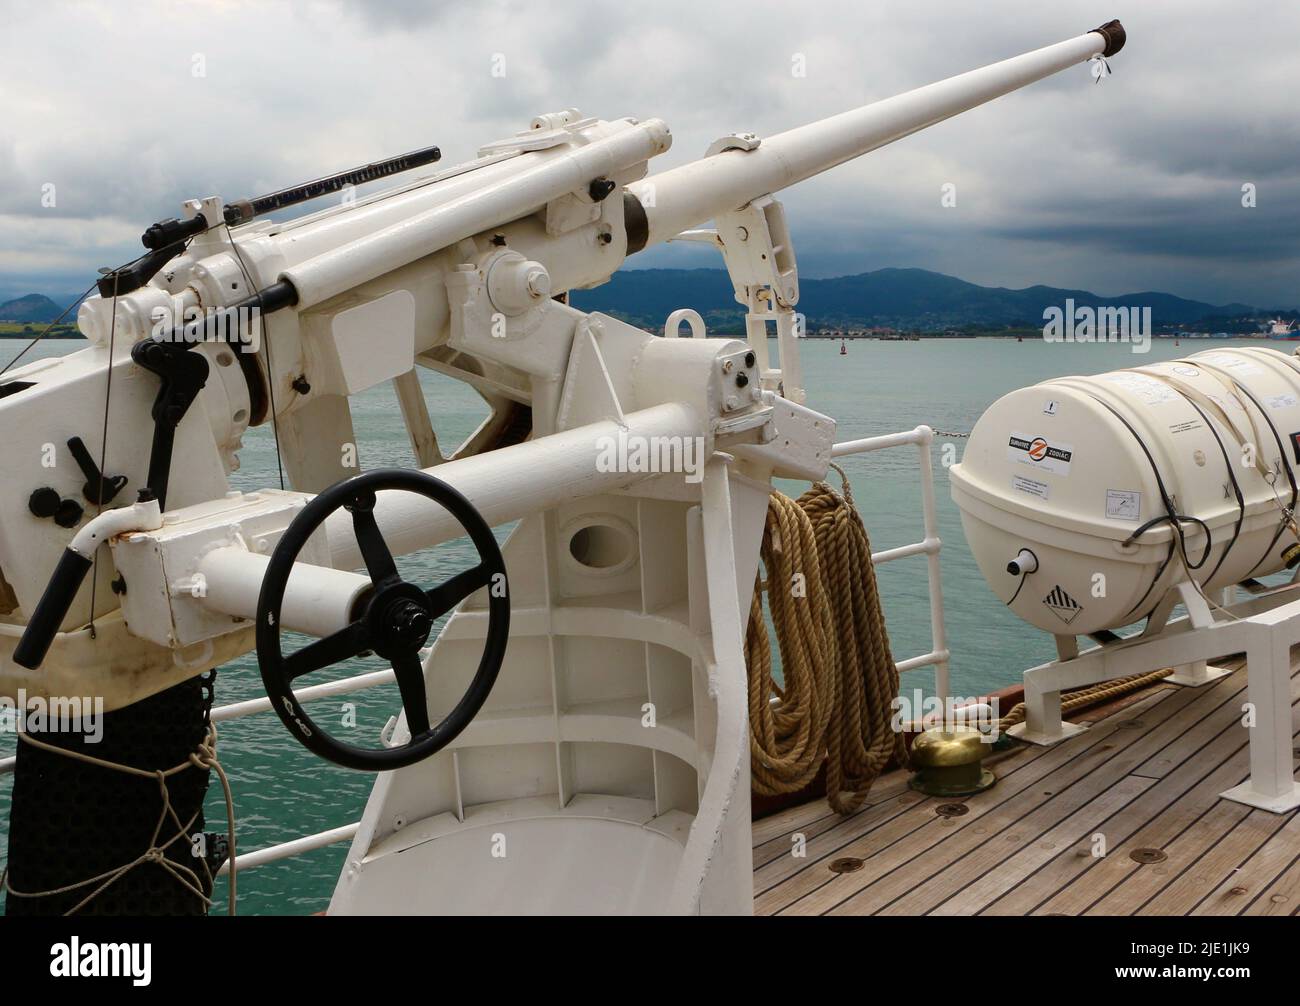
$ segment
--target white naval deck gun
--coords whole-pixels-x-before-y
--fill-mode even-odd
[[[6,692],[100,694],[117,709],[255,648],[276,711],[299,740],[327,758],[380,774],[336,891],[332,911],[748,911],[750,904],[749,802],[743,623],[772,478],[821,479],[829,462],[835,421],[806,407],[796,339],[797,265],[776,191],[1082,61],[1113,55],[1125,41],[1118,21],[1083,35],[768,138],[739,133],[718,140],[703,159],[651,176],[647,163],[672,142],[661,120],[589,119],[574,110],[540,116],[519,136],[484,147],[476,161],[286,223],[259,214],[330,188],[330,179],[242,204],[202,198],[145,233],[146,257],[104,278],[78,317],[91,348],[7,374],[0,410],[5,426],[0,533],[0,686]],[[663,338],[567,304],[566,292],[605,281],[637,250],[680,236],[716,242],[747,316],[748,340]],[[293,680],[367,650],[391,660],[405,712],[384,748],[359,748],[329,737],[294,698]],[[343,446],[355,444],[348,397],[393,380],[420,469],[356,473]],[[466,381],[492,406],[490,418],[450,459],[441,457],[414,368],[422,365]],[[273,421],[292,490],[228,491],[243,432]],[[391,558],[469,533],[481,557],[475,567],[430,590],[401,580]],[[62,523],[37,512],[76,493],[65,468],[41,469],[41,446],[77,439],[104,447],[81,492],[100,515]],[[282,628],[321,637],[296,655],[280,652]],[[490,526],[520,521],[499,552]],[[455,610],[430,650],[433,620]]]

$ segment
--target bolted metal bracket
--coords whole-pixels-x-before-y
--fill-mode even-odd
[[[740,209],[718,216],[715,240],[722,253],[733,287],[735,299],[747,308],[746,323],[748,341],[758,360],[764,389],[778,392],[790,400],[802,404],[805,398],[797,338],[801,335],[802,319],[794,310],[799,298],[798,268],[782,204],[772,196],[768,195],[752,201]],[[768,323],[775,324],[780,358],[780,368],[771,366],[768,350]]]
[[[750,151],[758,148],[761,144],[761,138],[752,132],[738,132],[726,135],[712,142],[706,152],[705,156],[710,157],[728,150]]]

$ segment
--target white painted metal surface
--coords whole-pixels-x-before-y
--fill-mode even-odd
[[[1292,434],[1300,428],[1300,360],[1269,348],[1230,347],[1092,377],[1057,378],[1012,392],[990,406],[973,429],[961,463],[950,469],[950,481],[973,555],[997,596],[1024,620],[1049,633],[1082,635],[1135,622],[1181,581],[1194,579],[1207,593],[1283,569],[1287,548],[1300,540],[1289,521],[1300,481]],[[1034,552],[1038,569],[1021,577],[1007,567],[1023,548]]]
[[[331,249],[283,272],[299,293],[300,305],[308,308],[464,240],[500,222],[519,219],[574,191],[579,191],[594,178],[614,177],[667,150],[672,140],[663,121],[654,118],[642,123],[621,122],[624,128],[576,148],[560,147],[535,155],[545,159],[511,176],[510,184],[489,191],[473,190],[365,236]]]
[[[1214,658],[1245,651],[1249,663],[1251,778],[1223,796],[1276,812],[1300,806],[1292,754],[1289,647],[1300,640],[1300,606],[1289,589],[1227,607],[1212,599],[1236,584],[1282,571],[1300,540],[1293,514],[1299,490],[1293,430],[1300,429],[1300,362],[1273,349],[1232,347],[1090,378],[1060,378],[1011,393],[994,404],[974,427],[963,461],[949,475],[971,550],[994,591],[1020,617],[1057,637],[1060,659],[1025,672],[1026,722],[1009,731],[1025,740],[1051,744],[1083,728],[1061,722],[1061,690],[1172,666],[1171,682],[1197,688],[1227,673],[1208,665]],[[1104,634],[1145,619],[1141,633],[1079,653],[1077,636]],[[1186,606],[1187,617],[1169,621],[1176,603]]]
[[[1247,663],[1247,703],[1242,709],[1244,723],[1249,723],[1250,775],[1245,782],[1220,794],[1224,798],[1277,813],[1300,808],[1300,784],[1294,778],[1290,648],[1300,642],[1300,599],[1293,584],[1270,593],[1252,597],[1214,613],[1195,590],[1187,586],[1179,593],[1190,615],[1164,623],[1172,606],[1143,633],[1122,641],[1095,647],[1076,656],[1035,667],[1024,673],[1026,722],[1010,729],[1009,734],[1037,744],[1053,744],[1084,729],[1061,720],[1061,691],[1130,675],[1205,662],[1206,657],[1245,652]],[[1208,676],[1193,684],[1205,684],[1214,678]]]
[[[921,555],[926,556],[931,634],[931,648],[929,652],[896,662],[899,673],[927,666],[935,667],[935,693],[941,697],[951,696],[949,668],[950,658],[943,615],[944,609],[940,563],[941,539],[939,535],[934,491],[933,464],[930,450],[935,434],[930,427],[922,425],[908,431],[838,443],[832,448],[832,456],[838,458],[907,446],[916,446],[920,474],[922,514],[924,537],[922,541],[872,553],[873,565]]]
[[[360,822],[353,823],[238,855],[238,867],[242,871],[355,838]],[[835,457],[845,457],[903,446],[925,447],[934,437],[929,427],[919,427],[911,431],[835,444],[830,453]],[[295,693],[303,702],[352,693],[393,682],[394,676],[391,669],[360,674],[319,685],[296,688]],[[932,617],[937,613],[937,620],[931,625],[936,650],[898,662],[899,672],[925,666],[936,666],[937,694],[948,695],[947,674],[948,652],[946,648],[941,602],[931,605]],[[932,559],[931,590],[938,581],[939,543],[936,537],[933,549],[924,542],[872,554],[873,562],[880,563],[924,553]],[[262,698],[216,707],[211,712],[212,722],[222,723],[271,710],[270,699]],[[935,526],[933,491],[921,495],[927,530]],[[919,453],[922,481],[933,483],[933,474],[926,455]],[[0,774],[12,771],[15,758],[0,759]]]
[[[251,648],[249,625],[268,555],[309,496],[357,470],[349,394],[394,379],[416,454],[495,524],[518,520],[503,550],[512,588],[511,640],[496,684],[477,718],[440,753],[379,777],[360,823],[246,855],[251,866],[353,836],[331,912],[600,912],[747,913],[752,907],[744,623],[773,478],[822,479],[833,452],[834,420],[807,408],[799,359],[798,272],[783,209],[772,192],[1098,53],[1108,43],[1096,32],[768,139],[733,133],[702,161],[646,178],[648,160],[669,147],[663,122],[589,119],[572,109],[538,116],[525,132],[484,148],[481,160],[361,201],[292,221],[208,229],[146,286],[116,299],[91,298],[78,316],[92,349],[12,374],[30,385],[0,402],[5,423],[96,441],[104,434],[99,387],[110,371],[117,388],[108,420],[109,468],[142,477],[154,383],[128,361],[132,343],[165,335],[171,319],[236,303],[279,280],[292,284],[297,303],[249,324],[294,492],[229,493],[227,479],[255,404],[232,345],[203,346],[212,376],[180,426],[162,527],[136,526],[100,554],[129,585],[124,599],[96,594],[101,629],[91,639],[71,613],[39,680],[16,673],[7,656],[17,632],[0,625],[0,685],[78,682],[97,672],[96,685],[122,705]],[[633,249],[710,221],[746,320],[747,340],[658,338],[613,318],[576,310],[553,296],[607,280]],[[300,553],[281,611],[283,625],[320,635],[345,623],[367,587],[348,517],[336,514]],[[451,616],[424,661],[428,709],[435,722],[455,704],[476,668],[488,620],[482,597],[469,596]],[[841,454],[912,444],[921,462],[925,540],[872,557],[879,562],[925,554],[931,583],[932,652],[899,662],[900,671],[932,664],[946,694],[947,660],[927,427],[897,437],[841,446]],[[488,401],[492,415],[450,461],[443,459],[411,373],[420,364],[466,381]],[[7,529],[0,531],[0,560],[17,596],[9,613],[30,611],[44,569],[70,537],[45,525]],[[376,503],[376,521],[393,554],[411,553],[459,533],[433,504],[388,491]],[[22,436],[0,447],[0,464],[29,492],[35,451]],[[301,690],[304,697],[337,694],[389,680],[385,672]],[[219,220],[220,198],[187,202],[184,214]],[[256,700],[215,710],[219,721],[265,710]],[[0,504],[17,513],[23,500],[11,493]],[[768,359],[773,328],[780,360]]]
[[[792,185],[828,169],[1091,58],[1104,50],[1107,41],[1095,31],[932,84],[766,138],[753,149],[729,149],[631,184],[628,189],[647,202],[651,243],[664,241],[721,213]]]

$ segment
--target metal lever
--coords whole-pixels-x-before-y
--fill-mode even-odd
[[[67,445],[74,458],[87,480],[83,488],[83,494],[89,502],[102,506],[112,501],[127,483],[128,479],[126,475],[104,476],[101,472],[81,439],[75,436],[67,441]]]
[[[134,530],[154,530],[162,526],[161,511],[157,501],[147,489],[142,489],[135,504],[107,511],[83,525],[64,551],[50,581],[37,604],[13,653],[13,661],[20,666],[35,670],[41,665],[83,583],[86,573],[92,568],[97,548],[116,534]]]

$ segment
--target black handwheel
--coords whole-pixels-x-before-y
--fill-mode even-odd
[[[390,770],[413,764],[442,749],[468,725],[489,696],[503,661],[508,641],[510,606],[504,562],[490,527],[463,494],[441,480],[417,470],[385,469],[363,473],[335,484],[313,498],[292,521],[275,548],[264,575],[257,606],[256,644],[262,679],[277,714],[293,734],[311,751],[337,764],[366,771]],[[352,514],[354,532],[373,586],[360,597],[352,623],[286,657],[280,649],[280,611],[287,582],[301,548],[331,513],[342,507]],[[344,743],[324,732],[307,714],[290,687],[297,678],[369,651],[387,659],[394,670],[411,736],[409,742],[394,748],[370,749]],[[373,514],[377,490],[412,490],[441,505],[462,525],[476,548],[480,562],[428,591],[402,579]],[[422,663],[419,656],[435,621],[476,590],[488,586],[488,622],[483,653],[474,678],[458,703],[440,723],[430,725]]]

